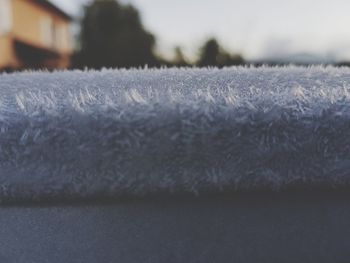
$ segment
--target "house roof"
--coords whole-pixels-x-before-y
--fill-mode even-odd
[[[73,20],[73,17],[51,2],[52,1],[46,0],[30,0],[37,3],[44,7],[49,9],[55,12],[61,16],[67,19],[68,20]]]

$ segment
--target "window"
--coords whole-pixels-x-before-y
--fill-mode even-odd
[[[42,18],[41,18],[40,22],[41,30],[41,34],[42,42],[45,46],[50,47],[54,46],[53,45],[54,38],[53,22],[51,17],[47,16]]]
[[[11,0],[0,0],[0,35],[6,34],[7,33],[11,30],[12,22],[11,2]]]
[[[67,50],[69,47],[69,34],[68,29],[66,25],[59,25],[56,29],[56,47],[59,49],[63,50]]]

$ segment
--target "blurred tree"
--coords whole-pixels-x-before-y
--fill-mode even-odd
[[[223,50],[219,57],[219,66],[223,67],[224,66],[233,66],[240,65],[244,64],[244,60],[242,56],[238,54],[231,54]]]
[[[200,58],[197,64],[201,67],[210,66],[218,66],[219,62],[218,59],[219,61],[220,48],[218,43],[216,39],[212,38],[207,41],[201,49],[200,54]]]
[[[185,67],[190,65],[185,58],[183,53],[181,47],[177,46],[174,50],[175,56],[174,55],[173,65],[179,67]]]
[[[141,22],[138,11],[132,5],[122,5],[116,0],[95,0],[85,8],[84,16],[81,23],[81,29],[80,42],[81,48],[76,57],[78,66],[85,66],[93,68],[112,67],[135,67],[147,65],[152,66],[159,65],[153,51],[155,44],[155,37],[150,33],[145,30]]]
[[[221,47],[216,39],[212,38],[205,42],[203,46],[200,51],[200,57],[197,63],[198,66],[203,67],[211,66],[222,67],[227,66],[240,65],[244,63],[244,59],[239,55],[232,55],[227,52]]]

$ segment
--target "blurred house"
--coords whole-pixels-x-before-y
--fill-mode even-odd
[[[69,15],[47,0],[0,0],[0,69],[21,69],[28,68],[32,69],[45,68],[51,69],[58,68],[67,68],[70,64],[70,57],[72,52],[72,48],[70,28],[71,17]]]

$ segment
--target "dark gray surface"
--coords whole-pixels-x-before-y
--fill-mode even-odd
[[[315,262],[350,262],[350,211],[349,194],[314,194],[248,195],[214,198],[191,198],[134,201],[105,205],[91,205],[31,207],[0,207],[0,262],[30,263],[55,262],[163,262]]]

